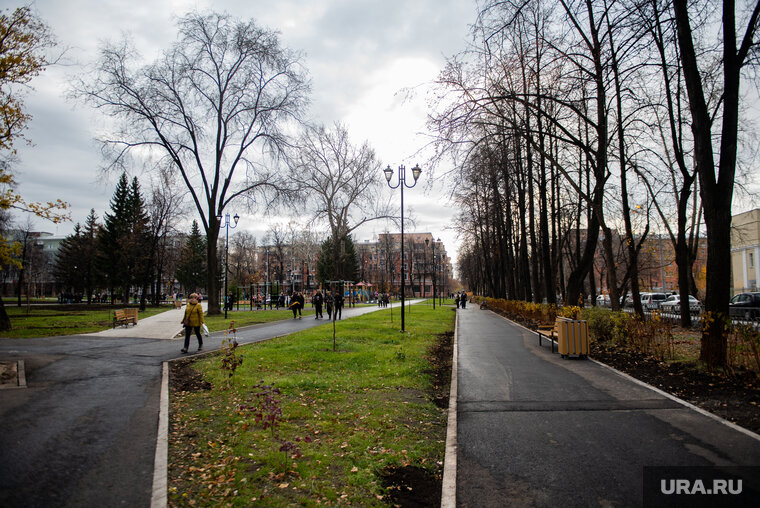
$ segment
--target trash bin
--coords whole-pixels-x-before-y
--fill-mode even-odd
[[[579,357],[586,357],[589,352],[588,325],[586,320],[576,320],[565,318],[557,318],[558,323],[558,351],[563,358],[573,355]]]

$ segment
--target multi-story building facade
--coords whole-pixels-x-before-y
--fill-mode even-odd
[[[641,291],[670,292],[677,291],[679,287],[678,272],[678,267],[675,262],[675,249],[670,235],[650,233],[645,240],[639,252],[638,259],[639,285]],[[594,281],[597,294],[608,294],[607,273],[608,267],[604,255],[601,237],[594,256]],[[706,250],[706,239],[701,237],[697,239],[696,256],[693,268],[694,282],[699,293],[703,295],[705,288]],[[612,237],[613,250],[618,257],[615,267],[618,281],[622,281],[627,265],[627,251],[624,247],[624,238],[616,230],[612,230]],[[569,274],[571,269],[568,260],[575,254],[575,239],[579,238],[581,242],[585,242],[586,236],[586,230],[570,232],[567,250],[563,251],[564,273]]]
[[[760,209],[755,209],[732,217],[731,244],[732,294],[748,291],[757,291],[760,284]]]
[[[256,254],[256,271],[251,275],[251,279],[245,286],[253,287],[255,292],[263,295],[268,294],[278,294],[282,292],[289,294],[295,291],[302,291],[309,292],[318,288],[319,284],[316,278],[317,253],[315,248],[306,250],[289,245],[277,246],[265,246],[257,247]]]
[[[442,242],[435,239],[431,232],[424,233],[405,233],[404,238],[404,250],[403,257],[401,251],[401,235],[397,233],[384,233],[379,235],[377,240],[357,243],[357,250],[360,266],[360,278],[367,283],[371,283],[374,290],[383,293],[400,294],[402,263],[404,274],[404,283],[406,296],[429,297],[440,294],[445,295],[449,293],[449,280],[452,274],[451,261]]]

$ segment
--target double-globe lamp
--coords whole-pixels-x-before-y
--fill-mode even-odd
[[[224,311],[225,319],[227,319],[228,303],[227,305],[228,293],[228,255],[229,233],[229,229],[234,229],[237,225],[240,218],[236,213],[233,217],[234,225],[230,223],[230,216],[228,212],[223,216],[220,215],[216,217],[220,224],[220,229],[225,227],[226,231],[225,256],[224,275]]]
[[[399,166],[398,171],[398,179],[397,184],[392,185],[391,180],[395,171],[388,165],[384,172],[389,187],[393,189],[397,188],[401,188],[401,259],[400,263],[401,267],[401,331],[405,332],[405,309],[404,305],[405,299],[405,280],[404,257],[404,187],[411,188],[415,186],[422,171],[418,164],[411,169],[414,181],[410,186],[406,181],[406,169],[404,165]]]

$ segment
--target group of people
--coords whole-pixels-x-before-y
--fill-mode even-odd
[[[381,293],[376,293],[376,297],[378,305],[378,307],[383,307],[383,308],[387,307],[390,301],[390,295],[387,293],[379,294]]]
[[[329,289],[323,296],[320,290],[317,290],[311,299],[315,310],[315,319],[323,319],[323,310],[322,312],[323,304],[328,315],[328,319],[342,319],[342,309],[344,305],[344,296],[339,292],[337,292],[333,295]],[[301,307],[303,307],[303,301],[301,301]],[[299,318],[300,316],[300,308],[299,310]],[[294,319],[295,317],[295,309],[294,311]]]
[[[455,301],[458,308],[466,309],[467,297],[467,293],[464,291],[460,292],[455,293],[454,298]]]

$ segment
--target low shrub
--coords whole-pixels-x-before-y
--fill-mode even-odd
[[[612,318],[612,311],[601,307],[584,308],[581,314],[582,318],[588,322],[589,332],[594,339],[601,341],[612,341],[615,337],[615,324]]]

